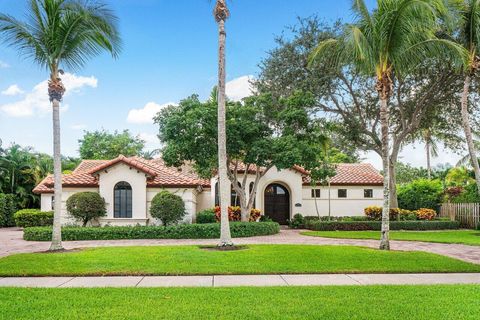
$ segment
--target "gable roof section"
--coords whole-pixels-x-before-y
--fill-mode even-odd
[[[210,180],[202,179],[193,173],[180,171],[176,168],[166,166],[163,161],[158,159],[152,160],[148,160],[138,157],[131,157],[129,158],[122,156],[112,160],[83,160],[75,170],[70,174],[62,175],[62,187],[73,188],[94,188],[98,187],[97,173],[107,169],[119,163],[124,163],[137,169],[145,173],[150,177],[147,180],[147,187],[187,187],[194,188],[198,186],[206,187],[210,187]],[[53,175],[49,175],[44,179],[34,188],[33,192],[38,194],[45,193],[53,193],[54,182]]]
[[[88,171],[89,174],[95,175],[102,171],[114,166],[120,163],[123,163],[138,170],[143,172],[151,177],[155,177],[157,173],[149,167],[142,162],[138,161],[136,157],[127,158],[121,154],[120,156],[112,160],[104,162],[104,163],[97,166]]]

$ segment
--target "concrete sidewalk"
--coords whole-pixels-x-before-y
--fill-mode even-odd
[[[22,277],[0,278],[0,287],[32,287],[55,288],[75,288],[114,287],[228,287],[251,286],[255,287],[278,286],[315,286],[338,285],[423,285],[446,284],[480,284],[480,273],[456,273],[440,274],[316,274],[288,275],[225,275],[203,276],[147,276],[103,277]]]

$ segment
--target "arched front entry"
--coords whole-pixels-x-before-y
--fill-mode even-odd
[[[279,184],[274,183],[267,186],[264,193],[264,214],[272,219],[272,220],[281,224],[287,224],[290,217],[290,195],[288,190],[283,186]]]

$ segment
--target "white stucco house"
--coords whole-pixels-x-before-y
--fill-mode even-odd
[[[150,202],[158,192],[165,190],[181,196],[185,203],[187,212],[185,222],[190,223],[194,222],[198,212],[218,205],[217,176],[210,179],[201,179],[191,169],[167,167],[161,159],[148,160],[138,157],[129,157],[120,156],[112,160],[83,160],[71,174],[62,175],[62,224],[76,223],[66,212],[66,200],[74,193],[86,191],[98,192],[105,199],[107,207],[107,216],[97,222],[102,225],[139,225],[158,224],[149,214]],[[373,205],[382,206],[382,195],[383,177],[372,165],[363,164],[337,164],[337,174],[331,180],[330,187],[320,187],[312,188],[308,173],[300,167],[284,170],[271,169],[260,179],[254,206],[277,222],[284,224],[295,214],[299,213],[305,216],[317,215],[315,200],[320,214],[326,216],[330,206],[331,216],[361,216],[365,207]],[[33,191],[41,196],[41,211],[50,211],[53,207],[53,177],[48,175]],[[254,172],[249,172],[247,181],[248,185],[253,184],[255,176]],[[236,194],[232,191],[231,204],[235,206]]]

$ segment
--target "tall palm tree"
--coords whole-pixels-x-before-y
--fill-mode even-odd
[[[425,148],[427,165],[427,173],[428,179],[431,179],[431,171],[432,173],[431,164],[431,157],[438,157],[438,147],[437,142],[435,138],[432,133],[431,129],[425,129],[421,131],[421,133],[422,139],[425,144]]]
[[[371,13],[363,0],[353,0],[352,9],[356,17],[355,23],[346,26],[342,37],[321,42],[312,55],[312,60],[323,59],[339,67],[351,66],[367,75],[375,77],[376,81],[375,88],[379,95],[382,151],[381,149],[384,178],[382,221],[382,227],[380,249],[389,250],[389,174],[390,149],[389,142],[389,114],[388,105],[393,92],[395,77],[401,77],[406,75],[414,68],[427,58],[445,53],[450,53],[451,58],[462,65],[461,57],[463,52],[459,46],[447,40],[439,39],[434,35],[438,25],[439,14],[446,11],[443,0],[377,0],[377,8]]]
[[[233,244],[230,231],[228,215],[228,204],[230,192],[230,183],[227,174],[226,129],[226,71],[225,52],[226,38],[225,21],[229,18],[230,14],[225,0],[216,0],[214,11],[214,17],[218,25],[219,36],[218,75],[218,86],[217,90],[218,104],[218,155],[219,167],[218,171],[219,179],[219,188],[221,215],[221,233],[219,246],[232,246]]]
[[[65,88],[61,80],[62,66],[76,71],[85,64],[88,59],[99,54],[104,50],[110,52],[115,58],[119,52],[121,43],[117,27],[117,18],[107,5],[99,1],[90,0],[29,0],[29,6],[26,13],[27,21],[21,21],[9,15],[0,14],[0,31],[9,45],[18,49],[20,53],[30,58],[41,67],[49,71],[48,91],[53,113],[54,194],[55,199],[54,210],[54,223],[50,250],[62,250],[60,221],[62,189],[60,139],[60,124],[59,113],[60,103],[65,92]]]
[[[469,92],[472,80],[475,76],[480,68],[480,58],[479,54],[480,48],[480,0],[462,0],[462,6],[460,10],[460,23],[459,42],[468,52],[468,61],[465,75],[463,92],[461,98],[461,113],[463,128],[468,149],[471,165],[473,168],[478,191],[480,195],[480,168],[476,148],[472,134],[470,119],[468,108]]]

